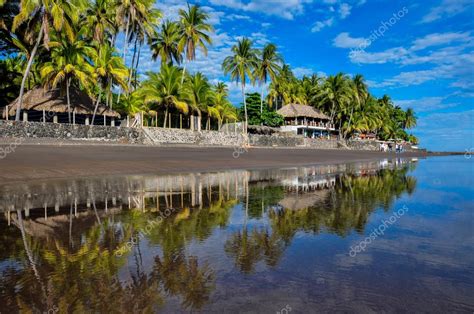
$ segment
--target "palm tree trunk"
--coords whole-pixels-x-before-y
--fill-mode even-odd
[[[348,133],[348,131],[350,127],[353,114],[353,110],[354,108],[352,105],[350,117],[349,118],[347,130],[345,132],[344,137],[345,139]]]
[[[184,78],[186,70],[186,63],[188,54],[186,50],[185,55],[185,57],[183,61],[183,69],[182,73],[181,84],[183,84],[184,80]]]
[[[263,96],[264,86],[262,83],[260,99],[261,100],[260,113],[261,125],[263,125],[262,117],[263,111]]]
[[[166,107],[165,115],[164,120],[163,128],[166,128],[166,125],[168,117],[168,107]]]
[[[137,49],[137,45],[138,37],[136,37],[134,43],[134,49],[131,66],[131,70],[129,74],[128,83],[128,89],[130,90],[131,85],[132,77],[134,70],[135,61]]]
[[[245,120],[244,125],[245,123],[243,130],[244,128],[244,134],[247,134],[248,120],[247,109],[246,100],[245,89],[245,85],[246,84],[242,83],[242,93],[244,105],[244,110]]]
[[[127,15],[127,19],[125,36],[124,43],[124,49],[122,54],[122,58],[124,61],[125,66],[126,64],[126,55],[128,47],[128,37],[129,33],[130,17],[131,16]],[[117,104],[119,103],[121,95],[121,90],[120,88],[117,99]]]
[[[20,91],[19,99],[16,112],[15,120],[18,121],[20,120],[20,113],[23,103],[23,99],[24,89],[27,78],[29,75],[33,61],[40,43],[42,41],[45,28],[45,22],[43,21],[34,47],[32,51],[26,68],[23,76],[21,84]]]
[[[99,93],[96,103],[92,119],[91,125],[94,125],[94,122],[96,114],[98,107],[100,101],[101,95],[102,90],[100,89],[99,88]]]
[[[139,71],[137,71],[139,63],[141,53],[142,43],[143,42],[140,42],[138,50],[138,54],[136,63],[135,67],[134,80],[134,88],[136,88],[137,84],[137,72]]]
[[[68,78],[66,82],[66,94],[67,98],[68,114],[68,119],[70,125],[71,123],[71,114],[70,97],[70,88],[71,78]]]

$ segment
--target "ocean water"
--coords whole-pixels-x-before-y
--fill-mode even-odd
[[[255,171],[236,171],[158,176],[105,177],[42,181],[18,184],[0,183],[0,313],[32,312],[63,313],[69,312],[86,313],[178,313],[185,312],[226,313],[403,312],[474,312],[474,306],[474,160],[461,156],[410,160],[387,160],[379,162]]]

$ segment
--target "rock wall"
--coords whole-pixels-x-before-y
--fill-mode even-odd
[[[287,136],[271,135],[264,135],[250,134],[249,139],[250,145],[254,146],[265,147],[291,147],[304,146],[305,144],[304,138],[295,136],[291,137]]]
[[[214,131],[193,131],[185,129],[146,128],[142,129],[138,128],[103,126],[93,126],[32,122],[19,122],[0,120],[0,137],[9,138],[45,138],[63,140],[79,140],[102,141],[117,143],[158,145],[175,144],[206,146],[221,146],[234,147],[241,146],[244,142],[244,137],[239,134]],[[284,136],[276,134],[269,135],[249,134],[249,144],[258,147],[304,147],[318,149],[335,149],[368,150],[379,151],[379,143],[372,141],[346,141],[311,139],[306,139],[300,136]],[[404,148],[409,151],[409,147]]]
[[[28,122],[19,122],[0,120],[0,137],[21,138],[47,138],[65,140],[69,139],[80,140],[102,141],[122,143],[143,143],[144,138],[141,129],[94,125],[96,126],[79,125],[52,123]]]
[[[186,129],[175,129],[153,128],[146,128],[143,130],[145,138],[144,143],[153,145],[168,144],[181,144],[207,146],[236,146],[243,142],[243,137],[239,134],[219,132],[217,131],[193,131]]]
[[[342,144],[336,140],[318,139],[305,138],[305,146],[312,148],[319,149],[333,149],[344,148]]]

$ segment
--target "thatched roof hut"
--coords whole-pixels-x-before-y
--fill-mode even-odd
[[[285,118],[296,118],[301,117],[314,118],[324,120],[331,120],[328,116],[316,109],[312,107],[307,105],[295,104],[288,104],[283,107],[276,112],[281,115]]]
[[[43,90],[45,89],[37,87],[25,93],[23,99],[22,110],[35,111],[44,111],[58,113],[67,113],[68,109],[66,95],[61,94],[60,89]],[[78,115],[93,115],[95,106],[94,101],[84,92],[75,88],[70,88],[70,94],[71,112],[75,111]],[[105,116],[112,118],[120,118],[120,114],[117,112],[99,104],[96,115]],[[19,101],[19,97],[2,110],[2,117],[6,119],[6,108],[8,108],[8,115],[13,117],[16,113],[17,107]]]
[[[313,192],[307,193],[287,195],[281,200],[277,203],[284,208],[292,210],[298,210],[312,207],[318,204],[324,203],[329,195],[329,190],[318,190]]]

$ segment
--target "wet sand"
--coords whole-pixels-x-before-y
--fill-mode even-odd
[[[247,152],[243,151],[238,155],[233,148],[193,147],[153,147],[130,145],[90,145],[86,144],[61,146],[57,145],[40,145],[22,144],[15,148],[15,151],[8,154],[2,154],[0,161],[0,184],[41,179],[62,178],[84,176],[181,173],[196,172],[204,172],[237,169],[257,169],[343,163],[349,162],[366,161],[397,157],[424,157],[426,153],[408,153],[400,154],[365,151],[331,150],[323,150],[296,148],[250,148]]]

